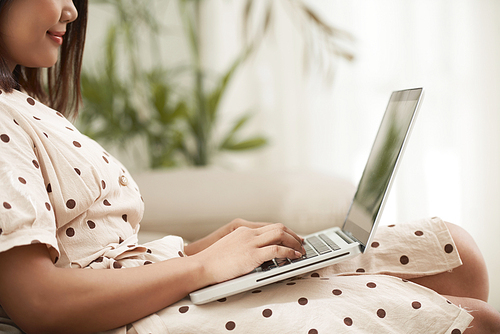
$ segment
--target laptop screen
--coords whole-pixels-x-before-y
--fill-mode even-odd
[[[399,161],[416,114],[422,93],[422,88],[394,92],[392,93],[362,176],[345,222],[343,228],[344,233],[357,240],[362,244],[362,249],[369,247],[370,233],[376,226],[380,218],[383,207]]]

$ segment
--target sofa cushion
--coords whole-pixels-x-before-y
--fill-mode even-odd
[[[142,233],[151,235],[153,233],[179,235],[188,240],[195,240],[206,235],[221,226],[236,218],[241,218],[253,221],[280,222],[288,226],[298,233],[304,234],[331,226],[338,226],[342,224],[355,190],[352,184],[344,179],[315,172],[304,172],[300,171],[280,172],[230,171],[211,168],[190,168],[186,169],[147,172],[134,176],[145,202],[145,212],[141,226]]]

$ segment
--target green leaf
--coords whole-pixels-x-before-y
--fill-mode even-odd
[[[221,148],[227,146],[225,145],[230,145],[230,143],[234,142],[236,133],[246,124],[251,117],[251,114],[247,113],[237,120],[235,124],[231,130],[227,133],[220,146]]]
[[[268,143],[267,139],[261,136],[257,136],[252,138],[245,140],[233,143],[227,143],[221,147],[221,149],[231,151],[241,151],[260,148],[264,146]]]

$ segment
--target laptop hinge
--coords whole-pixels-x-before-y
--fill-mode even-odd
[[[349,233],[344,233],[344,231],[336,231],[335,233],[340,237],[347,243],[350,244],[355,242],[359,243],[359,245],[361,249],[361,251],[364,251],[365,247],[365,245]]]

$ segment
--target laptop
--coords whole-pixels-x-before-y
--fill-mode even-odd
[[[423,88],[417,88],[392,92],[367,162],[342,228],[334,227],[305,236],[303,245],[307,254],[298,259],[275,259],[266,262],[248,274],[220,283],[206,287],[190,293],[191,301],[195,304],[202,304],[221,299],[232,295],[319,269],[354,257],[368,250],[379,222],[391,185],[393,181],[423,96]]]

